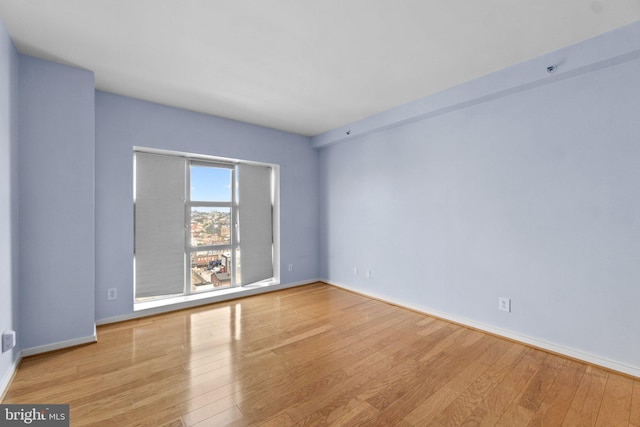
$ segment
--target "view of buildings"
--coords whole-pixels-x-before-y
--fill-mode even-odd
[[[191,279],[192,291],[197,291],[230,286],[231,257],[229,248],[222,250],[207,250],[191,252]],[[193,247],[230,244],[231,232],[231,217],[229,208],[218,208],[194,207],[191,211],[191,243]]]

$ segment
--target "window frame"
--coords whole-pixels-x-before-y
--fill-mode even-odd
[[[185,181],[186,185],[185,210],[185,276],[184,295],[200,294],[215,291],[215,289],[198,291],[193,291],[191,283],[191,257],[192,253],[200,252],[229,250],[231,259],[230,278],[230,285],[221,289],[233,288],[238,286],[236,279],[237,222],[236,185],[236,163],[225,163],[218,161],[210,161],[199,159],[187,158],[186,173]],[[200,246],[193,246],[191,243],[191,211],[193,207],[229,208],[230,212],[230,244],[219,244]],[[230,182],[230,192],[231,196],[229,202],[217,201],[193,201],[191,195],[191,166],[219,168],[230,170],[231,179]]]

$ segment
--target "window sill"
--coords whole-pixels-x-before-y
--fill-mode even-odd
[[[272,279],[247,285],[200,293],[196,294],[176,296],[137,303],[134,303],[134,312],[140,312],[147,311],[152,314],[175,310],[234,299],[259,293],[266,291],[271,287],[277,287],[279,281]]]

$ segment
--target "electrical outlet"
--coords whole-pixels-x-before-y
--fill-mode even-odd
[[[354,267],[353,272],[354,276],[357,276],[358,274],[358,268],[356,267]]]
[[[117,288],[109,288],[107,292],[107,296],[108,300],[116,300],[117,298]]]
[[[14,331],[5,331],[2,335],[2,352],[5,352],[15,347],[16,343],[16,332]]]
[[[289,264],[288,267],[288,271],[293,271],[293,264]]]
[[[371,278],[371,269],[367,269],[366,273],[366,277],[369,278]]]
[[[499,309],[500,311],[511,312],[511,298],[499,297]]]

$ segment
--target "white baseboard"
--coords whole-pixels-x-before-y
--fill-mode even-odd
[[[25,357],[52,351],[66,348],[84,344],[97,342],[97,337],[94,325],[94,334],[89,336],[81,337],[65,341],[48,344],[40,346],[24,349],[20,352],[21,357]]]
[[[322,281],[333,286],[340,288],[385,302],[463,325],[499,336],[544,350],[605,368],[614,371],[640,379],[640,367],[630,365],[579,350],[531,337],[525,335],[486,324],[462,317],[404,301],[395,300],[386,296],[381,296],[371,292],[367,292],[328,280],[324,279]]]
[[[19,352],[17,357],[10,368],[6,373],[4,377],[0,381],[0,404],[4,399],[5,395],[12,380],[17,370],[22,358]]]
[[[309,284],[324,280],[320,279],[314,279],[298,282],[283,284],[271,284],[265,285],[257,284],[220,291],[212,295],[195,299],[188,300],[182,298],[176,302],[169,300],[165,300],[160,302],[169,302],[169,304],[165,304],[132,312],[127,314],[100,319],[96,321],[96,325],[102,325],[140,318],[163,313],[215,303],[227,301],[243,297],[285,289]],[[202,294],[198,296],[203,296],[207,294]]]

